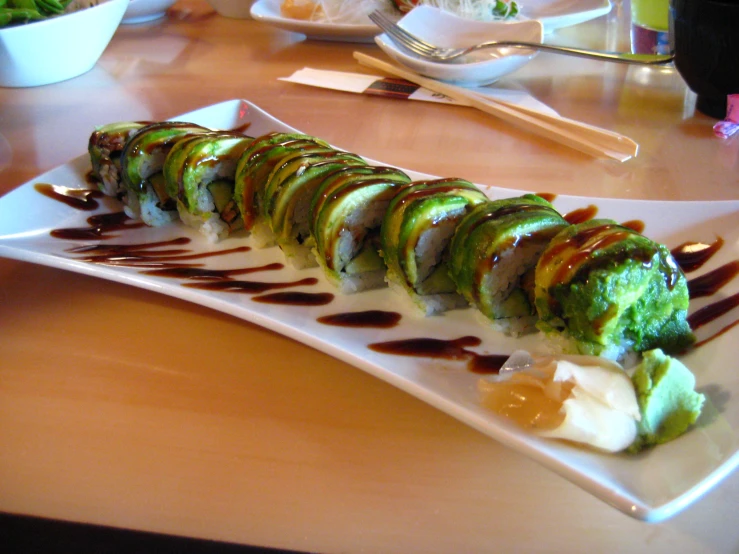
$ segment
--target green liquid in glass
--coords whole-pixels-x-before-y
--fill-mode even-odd
[[[669,0],[632,0],[631,9],[632,22],[641,27],[659,31],[668,31],[668,18]]]

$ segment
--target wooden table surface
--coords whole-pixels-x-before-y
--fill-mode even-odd
[[[665,523],[649,524],[631,519],[546,469],[403,392],[344,363],[266,329],[184,301],[58,269],[2,259],[0,273],[0,511],[248,544],[321,552],[736,552],[739,548],[739,474],[734,474],[690,508]],[[118,120],[159,120],[232,98],[248,99],[288,124],[370,158],[414,170],[510,188],[614,198],[659,199],[739,199],[739,141],[714,139],[711,119],[693,111],[694,98],[674,69],[640,69],[542,54],[503,83],[521,87],[567,116],[622,132],[641,144],[638,158],[625,163],[598,160],[534,136],[469,108],[387,99],[307,87],[277,80],[305,67],[366,73],[351,57],[355,50],[382,57],[376,45],[312,41],[253,21],[223,18],[203,0],[180,0],[161,21],[119,28],[98,64],[89,73],[63,83],[28,89],[0,89],[0,194],[84,152],[94,126]],[[549,41],[606,49],[629,49],[629,5],[617,3],[609,16],[556,32]]]

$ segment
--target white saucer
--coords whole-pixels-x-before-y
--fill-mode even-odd
[[[523,20],[500,22],[481,22],[464,19],[439,9],[426,6],[416,7],[398,22],[403,28],[425,40],[442,47],[463,47],[490,40],[519,40],[531,42],[543,42],[543,24],[536,20]],[[375,38],[375,42],[394,60],[422,75],[445,81],[463,85],[487,85],[521,68],[535,56],[535,51],[506,48],[485,50],[474,53],[454,63],[431,62],[421,59],[398,46],[384,33]]]

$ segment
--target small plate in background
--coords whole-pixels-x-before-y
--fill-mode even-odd
[[[425,6],[420,6],[413,9],[400,20],[399,24],[409,32],[433,44],[443,47],[463,47],[490,40],[520,40],[530,42],[543,42],[543,24],[536,20],[527,20],[483,22],[464,19],[436,8]],[[455,62],[431,62],[416,56],[397,46],[395,42],[384,33],[375,38],[375,42],[392,58],[399,63],[422,75],[448,82],[465,85],[487,85],[519,69],[527,63],[536,55],[535,51],[506,48],[492,49],[477,52]]]
[[[380,33],[380,29],[374,23],[362,24],[343,24],[295,19],[283,17],[280,12],[280,6],[283,0],[258,0],[252,5],[250,13],[253,19],[283,30],[304,34],[309,39],[329,41],[352,42],[371,43],[376,35]]]

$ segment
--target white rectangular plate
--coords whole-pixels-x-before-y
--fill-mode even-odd
[[[368,344],[381,341],[422,337],[452,339],[471,334],[483,340],[477,352],[489,354],[507,354],[518,348],[533,348],[542,338],[536,335],[518,339],[507,337],[486,327],[471,309],[452,311],[442,316],[423,318],[388,288],[344,297],[334,291],[318,269],[297,271],[289,268],[245,276],[249,280],[286,282],[316,276],[317,285],[288,290],[336,293],[332,303],[322,306],[307,307],[271,305],[254,302],[251,295],[199,290],[182,286],[183,281],[145,275],[139,269],[89,263],[66,250],[91,242],[52,238],[51,229],[87,226],[86,220],[91,214],[118,211],[122,208],[115,199],[104,199],[96,212],[82,212],[40,194],[33,185],[46,183],[74,188],[90,188],[85,179],[90,166],[87,153],[36,178],[0,198],[0,252],[2,256],[55,267],[107,279],[166,294],[218,310],[271,329],[327,353],[388,382],[516,450],[527,455],[632,517],[652,521],[663,520],[682,510],[727,476],[739,462],[737,434],[739,427],[739,370],[738,325],[682,358],[696,375],[698,387],[710,399],[697,426],[678,440],[636,456],[602,454],[556,442],[537,439],[482,408],[475,388],[478,377],[461,362],[387,355],[368,350]],[[645,223],[644,234],[672,248],[687,241],[713,242],[719,235],[726,243],[702,269],[687,276],[691,278],[739,258],[739,201],[713,202],[653,202],[557,196],[553,204],[563,213],[595,204],[599,216],[619,221],[640,220]],[[245,128],[252,137],[272,131],[295,131],[248,102],[234,99],[173,118],[222,129]],[[197,252],[222,250],[252,244],[248,236],[234,236],[214,245],[179,223],[165,227],[128,230],[103,243],[145,243],[185,236],[193,240],[186,247]],[[365,310],[401,311],[400,325],[387,329],[354,329],[327,326],[316,321],[322,315]],[[198,261],[213,269],[249,267],[285,261],[278,247],[206,258]],[[714,296],[693,301],[691,311],[739,291],[739,279],[735,279]],[[709,336],[737,319],[736,309],[697,332],[699,340]],[[519,196],[521,191],[482,187],[492,199]],[[412,178],[428,178],[417,172],[407,171]]]

